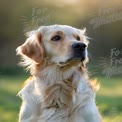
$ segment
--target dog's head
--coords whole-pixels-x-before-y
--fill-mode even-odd
[[[59,66],[66,66],[70,64],[71,65],[76,65],[81,62],[85,62],[88,58],[87,56],[87,52],[88,42],[84,34],[86,30],[82,30],[74,28],[70,26],[62,25],[54,25],[50,26],[43,26],[38,29],[28,33],[27,32],[28,38],[25,43],[17,48],[17,54],[21,55],[22,56],[36,64],[40,64],[44,63],[46,59],[51,63],[55,64]]]

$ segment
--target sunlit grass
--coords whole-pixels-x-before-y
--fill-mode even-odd
[[[22,80],[23,81],[27,78],[24,76],[25,77],[21,76],[0,76],[0,122],[17,122],[18,120],[18,115],[21,102],[21,99],[20,98],[16,96],[18,92],[21,88],[22,84]]]
[[[98,80],[99,80],[101,84],[101,88],[99,92],[98,91],[99,95],[112,96],[122,96],[122,91],[121,93],[122,85],[121,87],[122,83],[122,78],[110,78],[102,77],[100,78],[99,76]],[[105,87],[102,87],[103,86]]]
[[[99,110],[101,111],[103,119],[103,122],[122,122],[122,89],[121,91],[122,85],[122,78],[118,77],[119,78],[112,78],[102,77],[98,77],[98,79],[101,85],[101,87],[99,91],[98,90],[96,100],[98,107],[99,105]]]
[[[98,106],[103,118],[103,122],[122,122],[122,92],[121,88],[122,84],[122,78],[114,78],[98,77],[98,79],[101,85],[101,87],[99,91],[98,90],[96,100],[97,106]],[[21,103],[21,99],[17,96],[16,96],[19,90],[21,89],[23,82],[23,81],[28,77],[24,75],[18,76],[11,76],[3,75],[5,76],[0,76],[0,122],[17,122],[18,120],[18,116],[19,110]]]

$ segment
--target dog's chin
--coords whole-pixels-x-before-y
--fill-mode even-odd
[[[72,57],[70,58],[69,58],[65,61],[57,63],[62,67],[73,66],[77,65],[85,60],[85,57]]]

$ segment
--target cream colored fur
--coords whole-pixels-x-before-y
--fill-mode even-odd
[[[19,122],[101,122],[101,118],[97,108],[95,104],[95,91],[90,82],[87,72],[87,70],[84,65],[87,61],[87,50],[86,53],[86,59],[82,62],[76,61],[67,62],[63,64],[60,64],[60,61],[66,61],[69,56],[71,52],[70,46],[72,42],[76,42],[76,39],[72,38],[72,34],[78,34],[82,37],[81,41],[88,45],[88,41],[86,39],[84,35],[84,31],[69,26],[59,25],[55,25],[51,26],[42,27],[37,30],[33,32],[29,33],[29,38],[26,43],[21,46],[17,48],[17,53],[22,56],[24,62],[20,64],[26,66],[27,66],[31,73],[33,77],[29,80],[23,88],[18,94],[22,98],[23,102],[20,111],[19,118]],[[56,30],[62,31],[64,36],[62,40],[65,43],[62,52],[61,51],[63,44],[58,45],[59,41],[52,45],[52,42],[49,42],[50,34],[54,34]],[[32,50],[30,55],[28,46],[35,48],[34,45],[36,45],[36,51]],[[42,42],[43,44],[43,54],[39,54],[35,54],[37,50],[42,53]],[[36,40],[36,44],[30,44],[29,40],[34,41]],[[38,55],[43,56],[43,58],[37,57]],[[54,46],[57,45],[55,49],[50,46]],[[41,36],[38,36],[38,33],[41,33]],[[41,37],[41,41],[39,40]],[[35,56],[36,55],[36,59]]]

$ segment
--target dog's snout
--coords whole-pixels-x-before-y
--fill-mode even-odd
[[[81,50],[81,51],[85,50],[86,46],[84,43],[73,43],[72,45],[72,49],[77,50]]]

